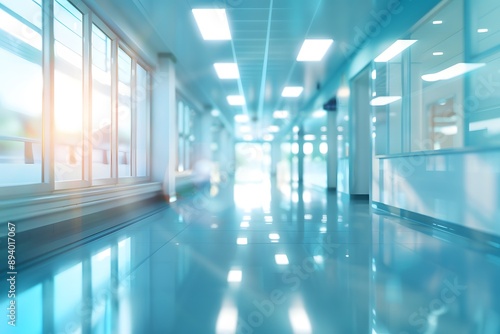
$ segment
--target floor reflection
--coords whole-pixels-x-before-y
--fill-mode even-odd
[[[132,225],[61,255],[20,270],[17,299],[18,322],[15,328],[9,327],[6,320],[0,324],[0,332],[5,333],[284,333],[397,333],[500,333],[500,313],[498,280],[500,276],[500,259],[498,249],[387,216],[371,213],[367,200],[342,198],[334,194],[296,184],[278,185],[272,179],[260,184],[219,185],[219,192],[201,191]],[[0,296],[0,308],[7,309],[7,296]],[[6,291],[6,283],[2,281],[2,291]]]

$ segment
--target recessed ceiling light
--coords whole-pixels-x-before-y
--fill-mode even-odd
[[[489,29],[485,28],[481,28],[476,31],[479,33],[485,33],[489,32]]]
[[[248,243],[248,239],[243,237],[241,238],[237,238],[237,244],[240,245],[247,245]]]
[[[239,114],[234,116],[234,121],[238,123],[244,123],[249,122],[250,119],[248,115],[244,114]]]
[[[230,270],[227,277],[227,282],[236,283],[238,283],[242,281],[242,271],[240,270]]]
[[[440,56],[444,55],[444,52],[433,52],[433,55],[436,56]]]
[[[377,97],[371,100],[370,105],[373,106],[384,106],[395,102],[401,100],[401,96],[379,96],[381,97]]]
[[[301,95],[303,91],[303,87],[293,86],[288,86],[284,88],[282,94],[283,97],[297,97]]]
[[[429,82],[441,81],[442,80],[448,80],[457,77],[474,70],[479,68],[485,66],[485,63],[459,63],[450,67],[439,72],[434,73],[425,75],[422,76],[422,80]]]
[[[333,42],[333,39],[306,39],[303,44],[299,53],[296,60],[299,61],[321,61]]]
[[[231,40],[231,35],[225,9],[193,9],[192,12],[195,18],[196,22],[204,40]]]
[[[289,117],[289,112],[285,110],[276,110],[278,111],[274,111],[273,116],[274,119],[285,119]]]
[[[280,239],[280,235],[276,233],[273,233],[269,234],[269,239],[274,240],[278,240]]]
[[[398,55],[416,42],[418,41],[416,40],[398,40],[394,43],[374,60],[376,62],[387,62],[389,61]]]
[[[441,20],[436,20],[432,22],[434,25],[439,25],[443,24],[443,21]]]
[[[222,79],[239,79],[240,77],[238,67],[236,63],[215,63],[214,66],[215,69],[219,78]]]
[[[247,133],[251,132],[251,127],[249,126],[240,126],[239,129],[240,132],[243,133]]]
[[[273,125],[268,127],[268,131],[271,133],[276,133],[280,131],[280,130],[279,126]]]
[[[288,265],[289,263],[289,262],[288,258],[286,254],[275,254],[275,262],[279,265]]]
[[[316,136],[311,134],[307,135],[304,135],[304,140],[307,141],[312,141],[316,140]]]
[[[227,96],[227,100],[230,105],[235,106],[241,106],[245,105],[245,100],[244,96],[238,95],[229,95],[231,96]]]

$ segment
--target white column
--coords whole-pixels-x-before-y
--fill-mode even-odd
[[[337,137],[338,134],[337,129],[337,113],[330,110],[327,114],[327,141],[328,145],[327,164],[327,183],[328,189],[337,189],[337,169],[338,159],[337,152],[338,154],[337,144],[338,146]]]
[[[305,156],[304,151],[304,128],[302,124],[298,133],[298,143],[299,147],[298,154],[298,183],[303,183],[304,177],[304,160]]]
[[[153,78],[151,131],[152,151],[151,157],[152,173],[152,181],[163,182],[163,188],[164,194],[169,198],[175,197],[175,182],[177,145],[176,130],[176,115],[177,111],[176,94],[176,86],[175,57],[169,53],[162,53],[158,55],[158,66]]]

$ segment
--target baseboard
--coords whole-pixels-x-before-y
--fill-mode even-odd
[[[455,223],[442,220],[410,211],[388,205],[378,202],[373,202],[372,207],[377,210],[418,223],[428,226],[435,230],[451,233],[460,236],[483,243],[485,243],[496,248],[500,248],[500,235],[495,235],[469,228]]]

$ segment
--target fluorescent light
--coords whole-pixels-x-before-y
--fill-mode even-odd
[[[455,126],[451,126],[435,127],[435,130],[445,135],[449,135],[450,136],[458,134],[458,128],[455,124]]]
[[[245,133],[251,132],[251,127],[249,126],[240,126],[239,129],[240,132]]]
[[[481,28],[476,31],[479,33],[485,33],[489,32],[489,29],[485,28]]]
[[[241,106],[245,105],[245,100],[244,96],[238,95],[231,95],[227,96],[227,98],[228,103],[232,106]]]
[[[320,118],[325,117],[327,113],[325,113],[327,112],[323,110],[320,110],[316,111],[312,114],[313,118]]]
[[[238,123],[244,123],[249,122],[250,119],[248,115],[244,114],[239,114],[234,116],[234,121]]]
[[[281,265],[288,265],[289,263],[289,262],[288,258],[286,254],[275,254],[275,260],[276,264]]]
[[[418,41],[416,40],[398,40],[394,43],[374,60],[376,62],[387,62],[389,61],[398,55],[416,42]]]
[[[443,24],[443,21],[441,20],[436,20],[432,22],[434,25],[439,25]]]
[[[273,233],[269,234],[269,239],[274,240],[278,240],[280,239],[280,235],[276,233]]]
[[[316,136],[314,135],[308,134],[310,135],[304,135],[304,140],[307,141],[312,141],[316,140]]]
[[[278,110],[273,112],[273,118],[278,119],[285,119],[289,117],[289,112],[285,110]]]
[[[377,97],[371,100],[370,105],[373,106],[385,106],[387,105],[395,102],[401,100],[401,96],[379,96],[381,97]]]
[[[241,222],[240,227],[243,228],[248,228],[250,226],[249,222]]]
[[[230,270],[227,277],[227,282],[231,282],[235,283],[243,281],[242,280],[242,271],[240,270]]]
[[[220,111],[215,109],[211,111],[211,115],[214,117],[218,117],[220,115]]]
[[[279,126],[273,125],[268,127],[268,131],[271,133],[276,133],[280,131],[280,130]]]
[[[457,77],[474,70],[485,66],[485,63],[458,63],[448,68],[436,73],[428,74],[422,76],[422,80],[429,82],[441,81],[442,80],[448,80]]]
[[[433,56],[440,56],[444,55],[444,52],[433,52]]]
[[[237,63],[215,63],[214,66],[215,69],[219,78],[222,79],[238,79],[241,77],[240,76]]]
[[[299,53],[296,60],[299,61],[321,61],[333,42],[333,39],[306,39],[303,44]]]
[[[273,221],[273,217],[271,216],[265,216],[264,219],[266,223],[272,223]]]
[[[303,91],[303,87],[292,86],[288,86],[284,88],[282,93],[282,97],[297,97],[301,95]]]
[[[376,80],[377,78],[377,71],[375,70],[373,70],[371,74],[371,76],[372,80]]]
[[[240,245],[247,245],[248,243],[248,239],[246,238],[241,237],[243,238],[237,238],[237,244]]]
[[[193,9],[192,12],[195,18],[196,22],[204,40],[231,40],[231,35],[225,9]]]

